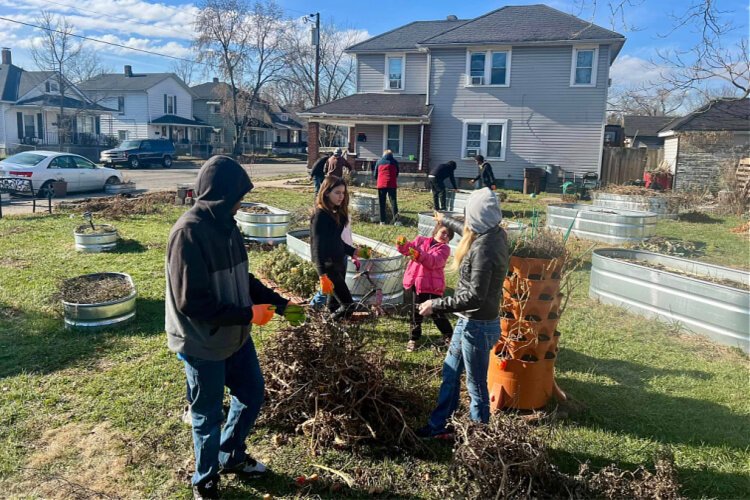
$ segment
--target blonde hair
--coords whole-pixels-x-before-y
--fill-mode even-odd
[[[457,271],[460,267],[462,261],[468,252],[471,246],[476,239],[478,235],[466,225],[464,225],[462,237],[456,250],[451,268],[453,271]]]

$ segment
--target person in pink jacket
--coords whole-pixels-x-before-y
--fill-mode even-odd
[[[445,290],[445,279],[444,270],[450,254],[449,244],[455,233],[450,228],[437,223],[431,237],[420,236],[409,242],[402,236],[397,239],[397,248],[400,253],[410,258],[403,280],[404,289],[412,292],[413,302],[410,339],[407,345],[407,351],[411,352],[416,349],[417,341],[421,338],[423,317],[417,311],[419,304],[428,300],[441,297]],[[433,315],[435,324],[446,342],[450,341],[453,331],[452,327],[449,321],[443,314]]]

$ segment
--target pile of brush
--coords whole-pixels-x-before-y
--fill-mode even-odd
[[[543,499],[560,498],[583,499],[587,498],[676,500],[681,499],[675,469],[671,457],[666,456],[656,459],[656,473],[651,473],[641,465],[635,472],[623,471],[611,465],[593,474],[587,463],[582,465],[577,476],[572,476],[562,473],[550,461],[545,442],[549,436],[550,428],[533,426],[524,419],[504,414],[494,414],[488,425],[478,424],[469,420],[465,415],[453,420],[456,437],[451,474],[453,480],[445,489],[444,494],[449,498]]]
[[[368,335],[355,323],[335,323],[321,316],[311,316],[304,326],[281,329],[265,342],[261,362],[265,380],[267,401],[261,417],[265,423],[295,431],[309,437],[311,450],[327,447],[350,447],[361,442],[372,441],[380,445],[413,448],[419,447],[419,441],[407,423],[418,409],[420,397],[415,391],[404,390],[384,375],[388,362],[382,349],[373,348],[367,341]]]
[[[127,218],[133,215],[143,215],[163,213],[166,208],[174,204],[175,191],[165,191],[142,194],[138,196],[133,196],[129,194],[122,194],[110,197],[88,199],[62,204],[60,208],[66,208],[78,213],[88,212],[95,213],[101,217],[118,220]]]

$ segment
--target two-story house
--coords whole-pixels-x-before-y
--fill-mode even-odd
[[[102,141],[101,119],[113,111],[94,102],[76,87],[54,71],[27,71],[13,64],[11,50],[4,47],[1,52],[0,77],[0,153],[10,154],[18,149],[20,145],[32,145],[36,146],[57,145],[61,143],[89,145],[98,143]],[[61,107],[67,127],[59,127]],[[61,94],[59,87],[61,80],[65,88]],[[60,128],[64,130],[66,136],[60,137]]]
[[[160,138],[170,139],[176,144],[197,141],[200,136],[200,129],[212,128],[201,120],[196,120],[193,114],[193,91],[174,73],[154,73],[138,74],[133,72],[131,65],[125,65],[123,74],[105,74],[97,76],[79,84],[79,88],[101,105],[117,110],[101,122],[102,130],[116,137],[121,141],[129,139]]]
[[[308,147],[310,162],[316,158],[319,123],[349,126],[349,150],[357,155],[358,164],[378,158],[386,148],[394,151],[404,169],[426,170],[430,166],[450,160],[458,162],[458,177],[473,178],[478,170],[472,156],[482,153],[493,165],[495,174],[508,187],[521,187],[525,167],[553,163],[570,172],[600,171],[610,66],[626,41],[623,36],[544,5],[507,6],[474,19],[461,20],[452,15],[441,21],[416,21],[348,48],[357,57],[357,94],[301,112],[309,122]]]

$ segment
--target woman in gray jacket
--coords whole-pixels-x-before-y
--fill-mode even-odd
[[[499,312],[502,299],[502,286],[508,267],[508,248],[506,232],[499,226],[502,219],[502,213],[495,195],[488,187],[473,192],[467,201],[464,224],[438,213],[436,219],[463,236],[454,256],[453,268],[459,271],[459,281],[453,296],[428,300],[420,305],[419,314],[429,315],[435,312],[448,313],[452,312],[459,313],[460,318],[455,327],[449,348],[443,366],[442,381],[437,404],[430,417],[427,425],[416,431],[422,437],[448,437],[451,433],[445,426],[459,405],[461,373],[466,369],[466,382],[471,401],[470,416],[472,420],[486,423],[489,419],[489,397],[487,385],[487,375],[490,351],[497,341],[500,333]]]

